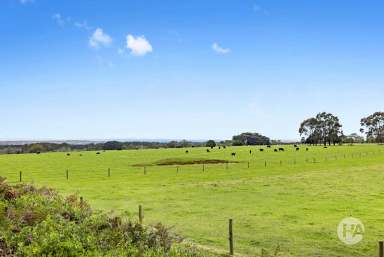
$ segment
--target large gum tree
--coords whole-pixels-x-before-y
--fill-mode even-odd
[[[360,130],[361,132],[366,134],[368,142],[369,141],[371,141],[379,143],[384,143],[384,112],[376,112],[374,113],[361,119],[360,123],[362,127]]]

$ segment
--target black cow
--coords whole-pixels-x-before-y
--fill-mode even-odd
[[[236,156],[236,153],[232,152],[231,155],[232,156]]]
[[[97,155],[101,153],[100,152],[96,152]]]
[[[70,156],[70,153],[65,154],[68,156]]]
[[[223,149],[226,149],[226,146],[223,146]]]
[[[220,145],[218,148],[221,149]]]
[[[326,146],[324,146],[324,148],[329,148]]]
[[[284,148],[279,148],[279,151],[284,151]]]
[[[297,144],[294,144],[294,147],[297,147]]]
[[[299,151],[301,149],[298,147],[296,147],[296,151]]]
[[[205,150],[209,153],[211,151],[208,149]]]
[[[276,149],[274,149],[274,152],[278,152],[278,150]]]
[[[190,151],[186,150],[185,153],[188,154],[189,152]]]
[[[271,148],[271,145],[267,145],[268,148]]]
[[[309,151],[309,148],[306,148],[306,151]]]
[[[252,154],[252,150],[249,150],[249,154]]]
[[[259,149],[260,152],[263,152],[265,150],[263,149]]]

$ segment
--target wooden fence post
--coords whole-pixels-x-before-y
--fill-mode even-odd
[[[229,219],[229,255],[233,256],[234,252],[233,241],[233,220],[231,219]]]
[[[108,177],[110,177],[110,168],[108,168]]]
[[[67,168],[66,173],[66,178],[68,181],[69,177],[69,172]]]
[[[250,168],[250,162],[248,160],[248,168]]]
[[[142,205],[139,205],[139,223],[142,224],[143,220],[143,212]]]
[[[20,171],[19,174],[19,182],[22,182],[22,171]]]
[[[267,161],[265,159],[265,167],[267,167]]]
[[[179,166],[176,167],[176,172],[179,173]]]
[[[146,166],[142,167],[144,168],[143,171],[144,171],[144,175],[146,175]]]
[[[384,241],[379,241],[379,257],[384,257]]]

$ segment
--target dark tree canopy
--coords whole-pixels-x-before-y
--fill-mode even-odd
[[[365,132],[368,141],[380,143],[384,143],[384,112],[376,112],[368,116],[361,119],[360,123],[362,127],[361,130],[362,133]]]
[[[232,141],[233,139],[233,144],[234,146],[247,145],[269,145],[270,143],[270,138],[269,138],[258,133],[255,133],[247,132],[245,133],[241,133],[243,134],[233,136]]]
[[[216,146],[216,142],[213,140],[208,140],[206,143],[206,147],[215,147]]]
[[[340,122],[338,117],[330,113],[322,112],[313,117],[305,120],[300,124],[299,131],[300,135],[305,137],[304,138],[303,142],[311,144],[316,144],[323,143],[324,145],[329,144],[335,144],[341,142],[341,138],[343,134],[342,129],[341,131],[342,126]]]
[[[121,142],[115,141],[107,141],[109,142],[105,142],[103,146],[103,150],[122,150],[123,148],[123,144]]]

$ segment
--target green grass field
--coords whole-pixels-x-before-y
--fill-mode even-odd
[[[174,228],[172,229],[197,244],[219,251],[227,251],[227,239],[228,219],[233,217],[234,223],[235,253],[248,256],[260,256],[262,247],[272,253],[279,247],[284,256],[376,256],[378,240],[384,239],[384,146],[376,145],[357,145],[353,146],[310,147],[308,152],[303,146],[298,152],[291,146],[284,146],[285,152],[278,152],[265,148],[265,152],[259,152],[258,147],[230,147],[226,149],[213,149],[209,154],[205,148],[190,148],[187,155],[184,149],[140,150],[96,152],[73,152],[68,156],[64,153],[49,153],[0,156],[0,176],[6,176],[11,183],[18,183],[20,170],[24,181],[55,188],[65,195],[75,193],[85,197],[95,209],[110,210],[121,213],[125,212],[132,216],[136,216],[139,203],[144,206],[145,223],[161,222]],[[353,246],[348,246],[338,240],[336,230],[338,224],[344,217],[352,216],[361,220],[366,228],[363,241]],[[239,163],[206,164],[203,171],[203,164],[189,165],[158,166],[149,164],[169,158],[178,161],[190,161],[202,159],[218,159],[234,161]],[[69,169],[69,180],[66,179],[66,169]],[[136,164],[147,165],[145,175],[144,168]],[[236,157],[231,156],[231,152],[237,152]],[[111,176],[107,177],[109,167]]]

